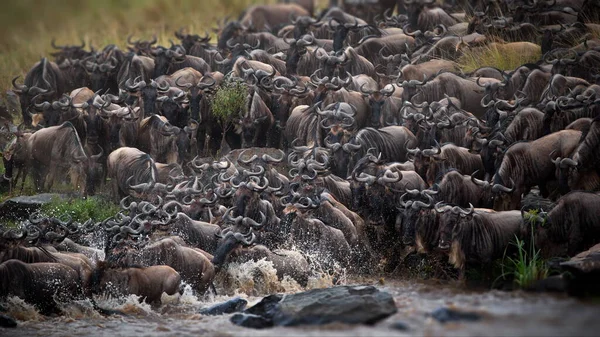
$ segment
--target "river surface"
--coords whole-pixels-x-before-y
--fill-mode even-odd
[[[19,327],[11,330],[0,328],[0,336],[213,336],[381,336],[508,336],[598,336],[600,332],[600,304],[584,302],[564,296],[520,292],[486,291],[467,290],[453,283],[394,279],[341,277],[325,274],[311,279],[306,288],[316,288],[332,286],[335,279],[337,284],[371,284],[393,295],[398,310],[396,314],[372,326],[353,326],[336,323],[318,327],[285,328],[279,327],[262,330],[257,330],[235,326],[229,320],[232,315],[214,316],[205,316],[195,313],[201,308],[230,299],[233,295],[247,298],[249,306],[259,302],[263,295],[275,292],[292,293],[303,290],[291,279],[278,280],[270,264],[260,262],[229,266],[227,276],[217,280],[219,293],[228,295],[209,295],[198,299],[187,287],[183,295],[163,296],[163,304],[157,307],[139,303],[135,296],[124,298],[98,298],[101,307],[118,309],[127,315],[104,317],[93,311],[88,301],[73,302],[63,306],[64,315],[53,317],[42,317],[33,307],[16,298],[10,298],[0,305],[9,310],[8,314],[19,320]],[[479,313],[482,317],[480,321],[441,324],[428,315],[439,306]],[[394,330],[390,326],[401,321],[409,329],[404,331]]]

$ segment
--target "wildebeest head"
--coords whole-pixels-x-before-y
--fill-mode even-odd
[[[370,108],[371,106],[371,120],[369,126],[379,128],[386,126],[384,122],[384,117],[382,113],[382,108],[387,99],[393,94],[395,90],[395,86],[391,85],[387,85],[382,89],[378,91],[374,91],[366,90],[363,88],[365,84],[364,84],[359,88],[363,95],[368,97]]]
[[[433,206],[433,197],[430,195],[436,193],[432,191],[425,191],[421,192],[417,190],[407,190],[400,198],[399,203],[400,207],[398,209],[400,212],[396,221],[396,230],[402,232],[402,243],[407,246],[411,246],[415,244],[415,239],[417,227],[417,221],[428,212]],[[423,202],[422,200],[424,196],[429,201]]]
[[[154,79],[162,75],[169,74],[171,65],[175,63],[182,62],[186,59],[186,50],[180,45],[175,45],[171,41],[171,47],[168,49],[160,46],[151,51],[154,58],[155,62],[154,75]]]
[[[115,70],[118,69],[118,60],[113,56],[110,60],[102,63],[97,63],[87,60],[81,61],[84,63],[84,67],[86,71],[90,77],[91,88],[94,92],[102,89],[107,89],[108,84],[111,79],[116,75]]]
[[[412,98],[419,93],[419,88],[427,83],[427,75],[424,75],[424,80],[422,81],[415,80],[403,81],[400,80],[402,76],[398,76],[396,83],[403,88],[402,97],[403,101],[411,101]]]
[[[187,102],[185,91],[181,90],[177,88],[172,88],[168,94],[157,98],[157,102],[159,106],[159,110],[162,115],[166,117],[169,122],[173,125],[179,127],[184,127],[187,123],[187,108],[188,100]]]
[[[210,75],[206,74],[196,83],[181,83],[179,78],[175,79],[175,84],[179,87],[185,87],[188,92],[189,102],[189,107],[191,118],[197,121],[200,121],[200,107],[202,98],[206,90],[210,90],[216,83],[215,79]]]
[[[164,83],[161,87],[161,84],[153,80],[148,84],[144,81],[140,80],[140,76],[133,81],[130,77],[125,83],[125,88],[131,93],[140,97],[143,103],[144,115],[146,117],[153,115],[155,112],[155,106],[159,91],[164,92],[169,89],[168,84]]]
[[[70,108],[70,98],[63,96],[60,100],[52,103],[47,102],[39,103],[33,103],[34,109],[42,114],[42,120],[38,122],[38,125],[45,127],[55,126],[60,124],[61,115],[62,111]]]
[[[243,26],[240,22],[236,21],[232,21],[227,24],[223,29],[218,40],[217,45],[218,50],[224,50],[228,47],[226,42],[232,39],[238,37],[246,31],[246,27]]]
[[[308,52],[307,46],[315,45],[314,36],[310,35],[304,35],[295,40],[286,40],[290,47],[286,52],[286,71],[288,75],[292,75],[297,74],[297,68],[300,58]]]
[[[308,33],[310,27],[318,27],[322,26],[324,22],[320,22],[311,17],[307,16],[301,16],[292,19],[292,24],[294,24],[293,35],[294,39],[300,39],[300,37]]]
[[[457,206],[448,206],[450,205],[441,206],[441,202],[438,202],[435,206],[436,212],[440,213],[444,213],[444,215],[440,217],[439,226],[439,232],[440,234],[438,248],[445,251],[449,250],[452,239],[453,230],[458,224],[462,220],[468,216],[473,214],[475,208],[470,204],[470,210],[465,210]]]
[[[51,46],[58,51],[49,54],[55,58],[56,62],[60,64],[66,60],[70,59],[72,60],[74,59],[79,60],[84,59],[94,52],[93,47],[91,52],[86,51],[84,50],[85,46],[85,41],[81,40],[81,45],[68,45],[64,46],[56,45],[55,39],[51,39]]]
[[[215,252],[212,262],[215,268],[219,270],[225,263],[229,254],[238,247],[243,246],[251,246],[256,240],[256,235],[251,228],[247,233],[233,232],[235,231],[228,227],[221,232],[218,236],[221,239]],[[239,216],[233,221],[240,222],[245,218]]]
[[[261,199],[260,194],[266,190],[270,186],[267,178],[261,176],[264,172],[264,168],[260,167],[255,171],[243,170],[242,176],[234,177],[230,184],[236,189],[234,196],[234,204],[236,207],[236,214],[241,215],[249,216],[258,208]],[[243,179],[247,176],[247,180]]]
[[[151,56],[152,50],[152,46],[157,43],[157,37],[155,34],[151,40],[141,40],[133,41],[131,35],[127,37],[127,43],[129,44],[128,49],[138,55]]]
[[[350,61],[346,54],[342,52],[338,54],[331,52],[331,54],[324,53],[320,53],[315,50],[315,57],[319,58],[322,74],[326,77],[332,78],[335,76],[348,76],[344,68]]]
[[[23,117],[26,124],[31,124],[31,115],[29,110],[31,107],[31,103],[34,102],[34,98],[38,97],[38,99],[43,97],[48,98],[54,94],[51,90],[42,88],[36,85],[36,86],[29,87],[24,84],[21,85],[16,83],[16,80],[21,76],[17,76],[11,81],[14,87],[13,91],[19,95],[20,104]],[[45,83],[43,86],[49,88],[51,85],[44,79]]]
[[[418,18],[425,6],[431,5],[436,1],[432,0],[403,0],[406,7],[407,14],[411,28],[418,29]]]
[[[210,42],[210,35],[205,30],[205,34],[202,38],[199,34],[186,34],[183,32],[183,28],[179,29],[181,30],[175,32],[174,35],[180,40],[182,45],[186,51],[190,51],[193,46],[197,43],[202,44],[206,44]]]
[[[355,18],[353,23],[342,23],[335,18],[330,18],[328,25],[330,29],[333,29],[333,51],[337,52],[343,49],[343,45],[345,40],[347,36],[350,31],[354,30],[363,29],[363,25],[359,26],[358,20]],[[334,20],[338,24],[333,25]]]

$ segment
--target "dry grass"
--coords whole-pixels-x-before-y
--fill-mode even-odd
[[[175,39],[173,32],[182,27],[191,32],[203,33],[205,29],[212,34],[211,28],[216,27],[217,21],[227,16],[235,18],[248,6],[255,3],[274,2],[273,0],[116,0],[8,0],[0,13],[0,70],[0,89],[2,93],[11,88],[11,79],[18,75],[23,75],[43,56],[48,56],[53,50],[50,43],[54,37],[58,45],[79,44],[82,38],[86,45],[101,48],[108,44],[115,44],[125,50],[127,36],[133,33],[134,39],[151,38],[153,34],[157,34],[160,43],[168,45],[169,39]]]
[[[495,67],[502,70],[511,70],[525,63],[534,63],[541,58],[541,47],[528,43],[524,45],[519,43],[515,44],[504,44],[492,43],[487,46],[469,49],[464,52],[457,62],[465,73],[471,72],[483,66],[488,66]]]

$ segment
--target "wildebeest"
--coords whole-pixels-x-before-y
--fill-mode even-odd
[[[463,109],[471,113],[479,118],[483,118],[486,109],[480,105],[480,103],[485,94],[484,88],[481,87],[474,81],[466,79],[452,73],[444,72],[431,80],[421,82],[417,80],[406,81],[402,82],[402,87],[404,88],[403,99],[408,100],[416,104],[426,102],[438,101],[446,97],[444,95],[458,98],[461,103]],[[490,83],[491,81],[500,82],[494,79],[489,79]]]
[[[600,201],[600,197],[597,193],[583,192],[571,192],[559,199],[556,206],[549,212],[536,215],[529,215],[529,220],[535,225],[533,229],[536,247],[540,248],[542,257],[567,256],[572,256],[584,250],[588,249],[600,240],[600,228],[598,204]]]
[[[108,261],[113,261],[119,266],[132,266],[136,265],[145,267],[161,265],[165,265],[171,267],[179,273],[183,281],[191,285],[194,290],[199,294],[203,294],[209,287],[214,277],[214,268],[210,260],[213,256],[200,250],[180,245],[174,238],[165,238],[149,244],[138,250],[126,246],[113,252],[114,260],[111,259],[111,254],[107,258]]]
[[[29,108],[33,98],[37,96],[47,101],[60,98],[62,94],[67,91],[65,80],[61,71],[57,65],[53,62],[48,61],[45,57],[38,61],[27,74],[22,85],[16,84],[17,77],[12,80],[14,90],[19,96],[23,120],[26,125],[30,125],[32,121],[31,117],[29,113]]]
[[[376,153],[381,153],[381,159],[385,161],[402,162],[406,161],[408,157],[407,147],[412,149],[416,144],[416,138],[407,128],[400,126],[390,126],[379,129],[369,128],[363,129],[343,143],[334,141],[330,137],[329,146],[337,147],[332,152],[334,167],[332,167],[332,172],[337,175],[343,177],[347,177],[352,171],[356,162],[366,154],[370,148],[374,148]],[[338,142],[340,146],[334,146]]]
[[[469,175],[478,171],[478,178],[483,178],[484,169],[482,159],[478,154],[470,153],[469,149],[457,146],[453,144],[446,144],[442,146],[436,146],[431,150],[424,150],[422,155],[429,157],[429,163],[427,171],[424,178],[427,183],[431,186],[437,181],[439,181],[444,173],[451,169],[457,169],[460,173]]]
[[[34,182],[38,190],[49,190],[60,173],[68,172],[71,178],[71,182],[73,186],[79,188],[83,196],[87,195],[88,193],[93,194],[94,188],[93,182],[97,180],[90,172],[98,172],[92,169],[101,155],[96,155],[88,157],[85,153],[81,142],[73,125],[69,122],[66,122],[61,125],[42,129],[36,132],[29,138],[30,160],[30,164],[33,168]]]
[[[107,176],[111,179],[112,191],[112,195],[116,200],[120,200],[131,193],[131,189],[132,185],[146,184],[147,189],[151,188],[156,183],[157,171],[154,160],[147,154],[135,148],[123,147],[114,151],[108,156],[107,163]]]
[[[92,293],[109,293],[113,296],[127,296],[131,294],[140,296],[143,301],[153,304],[160,302],[162,294],[173,295],[181,290],[181,277],[178,272],[168,266],[161,265],[142,268],[117,268],[111,267],[109,263],[101,261],[96,267],[92,275],[92,280],[90,286],[92,289]]]
[[[510,185],[510,178],[514,181],[513,192],[498,196],[495,201],[494,210],[510,210],[520,208],[521,195],[528,193],[531,187],[538,185],[543,196],[548,196],[549,194],[546,184],[555,179],[555,164],[551,161],[557,157],[570,157],[577,146],[581,137],[581,132],[574,130],[563,130],[543,137],[531,142],[519,142],[514,144],[506,150],[501,164],[494,177],[494,184]]]
[[[32,263],[28,264],[18,260],[9,260],[0,264],[0,297],[4,297],[10,295],[18,296],[27,302],[35,305],[45,314],[54,313],[59,310],[56,300],[61,301],[66,301],[74,299],[81,298],[82,291],[77,272],[70,267],[59,263]]]
[[[453,220],[440,225],[440,248],[449,250],[449,260],[460,272],[460,278],[464,278],[464,272],[467,265],[474,263],[481,265],[489,264],[495,259],[504,256],[506,249],[514,239],[523,237],[523,219],[520,211],[512,211],[496,212],[485,210],[474,212],[472,208],[469,212],[463,212]]]
[[[180,45],[172,45],[169,49],[162,47],[158,47],[153,50],[152,53],[154,57],[155,66],[154,67],[153,78],[156,78],[162,75],[168,75],[185,68],[192,68],[203,74],[209,73],[211,69],[210,65],[202,58],[194,56],[186,55],[186,50]]]
[[[600,130],[600,118],[596,117],[591,123],[588,130],[582,133],[582,139],[570,158],[562,158],[559,162],[555,162],[559,171],[558,180],[563,192],[569,189],[574,190],[581,190],[592,191],[597,190],[600,186],[600,175],[598,170],[599,160],[597,148],[598,149]]]

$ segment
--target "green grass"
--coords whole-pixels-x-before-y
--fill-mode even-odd
[[[544,279],[549,276],[550,271],[546,263],[540,256],[540,250],[535,250],[534,227],[532,224],[531,229],[531,242],[528,250],[525,241],[515,237],[515,241],[511,243],[517,248],[517,253],[516,257],[507,256],[505,251],[502,263],[502,275],[498,278],[512,277],[515,286],[522,289],[528,289],[538,281]],[[526,223],[530,221],[526,220]]]
[[[50,217],[57,217],[63,219],[69,216],[75,221],[83,223],[89,219],[96,221],[101,221],[116,214],[120,209],[119,205],[99,196],[96,196],[85,199],[70,199],[72,200],[55,199],[41,207],[41,213]]]

